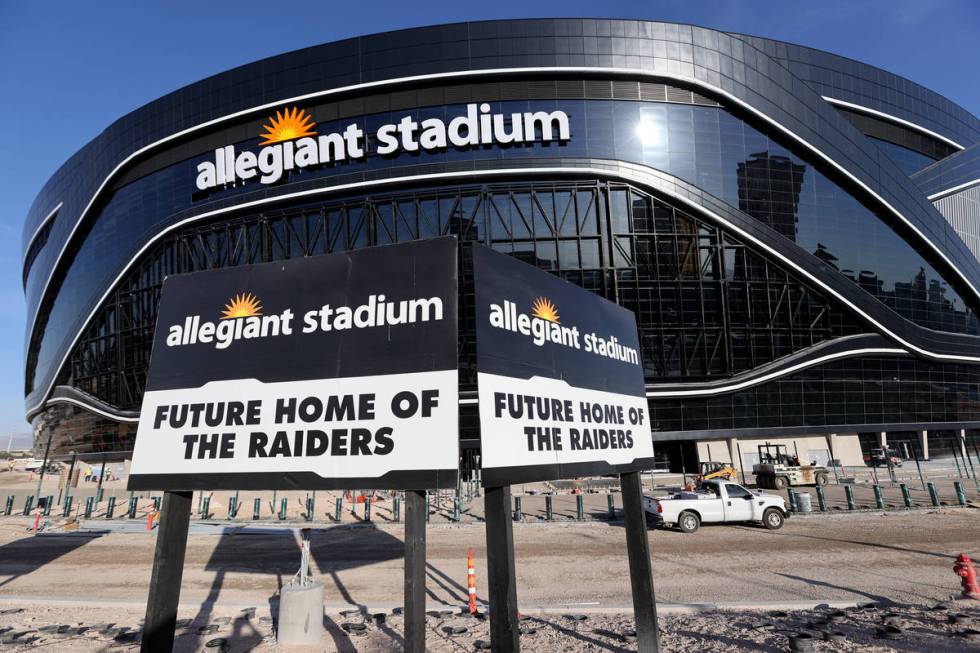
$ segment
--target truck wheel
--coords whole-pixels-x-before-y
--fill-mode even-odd
[[[778,530],[784,525],[784,517],[781,511],[775,508],[768,508],[763,514],[763,525],[770,530]]]
[[[693,533],[697,531],[700,525],[700,519],[696,513],[689,511],[683,511],[678,518],[678,526],[681,531],[685,533]]]
[[[786,488],[789,484],[788,479],[783,476],[776,476],[773,480],[773,488],[779,490]]]
[[[815,484],[818,486],[824,486],[828,484],[828,475],[821,473],[815,476]]]

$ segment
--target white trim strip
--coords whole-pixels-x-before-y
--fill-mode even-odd
[[[45,297],[53,275],[84,217],[112,178],[133,159],[163,144],[225,121],[285,104],[354,91],[391,85],[440,79],[468,78],[476,76],[555,73],[560,74],[572,73],[622,75],[659,79],[671,79],[709,90],[748,111],[795,140],[816,154],[878,200],[910,228],[946,262],[961,278],[979,299],[980,292],[963,272],[957,268],[941,249],[925,236],[912,222],[874,191],[844,168],[836,161],[764,113],[720,88],[696,79],[674,73],[625,68],[583,67],[523,67],[473,70],[411,76],[352,85],[287,98],[240,111],[199,124],[166,137],[137,150],[117,165],[104,180],[79,216],[53,264],[39,296],[38,308]],[[34,310],[26,341],[31,342],[39,311]]]
[[[887,113],[864,106],[826,96],[821,96],[824,100],[832,104],[845,107],[866,114],[875,116],[900,125],[942,141],[960,150],[964,150],[965,147],[954,141],[944,136],[915,123],[909,121]]]
[[[284,104],[351,91],[416,81],[492,75],[520,74],[565,73],[572,72],[590,74],[623,75],[658,79],[669,78],[706,89],[743,108],[792,138],[816,154],[878,200],[908,226],[925,243],[930,246],[980,299],[980,292],[963,272],[957,268],[943,251],[923,234],[921,230],[883,198],[833,159],[764,113],[720,88],[686,76],[663,72],[657,73],[640,69],[589,67],[532,67],[463,71],[406,77],[354,85],[292,97],[238,112],[197,125],[143,147],[126,158],[107,176],[80,215],[57,257],[41,292],[38,307],[42,303],[56,268],[82,220],[109,181],[132,159],[164,143],[224,121]],[[99,305],[121,276],[120,274],[95,306],[65,352],[57,369],[60,369],[81,333]],[[27,344],[31,343],[39,311],[34,310],[27,334]],[[450,175],[422,175],[397,178],[401,181],[428,178],[444,178]],[[42,397],[49,396],[57,375],[56,370]],[[285,194],[274,199],[278,201],[306,193]],[[257,205],[257,201],[233,207],[237,209]],[[201,219],[218,212],[208,212],[193,219]],[[28,412],[35,410],[43,403],[43,399]],[[333,186],[334,190],[355,185]],[[533,168],[521,168],[520,172],[529,171]],[[464,173],[471,176],[477,173]]]
[[[881,324],[861,309],[785,256],[774,250],[751,234],[732,224],[716,214],[678,193],[657,186],[654,181],[649,181],[637,175],[619,173],[605,169],[568,167],[520,168],[456,172],[420,175],[346,184],[297,192],[253,201],[245,204],[223,208],[187,218],[166,228],[147,241],[120,272],[93,307],[83,324],[88,323],[106,298],[132,265],[158,240],[167,234],[187,224],[245,208],[316,195],[343,192],[348,190],[415,182],[444,181],[460,178],[471,178],[525,175],[584,175],[623,180],[654,189],[659,193],[669,196],[688,206],[697,214],[705,215],[765,251],[839,300],[894,340],[926,357],[937,359],[980,363],[980,357],[934,353],[911,344]],[[57,368],[62,367],[84,328],[84,325],[66,350]],[[42,399],[27,411],[28,417],[41,408],[46,400]],[[50,385],[45,396],[52,390]]]
[[[906,350],[895,348],[864,348],[835,353],[802,362],[792,366],[758,377],[741,382],[727,385],[701,389],[662,391],[646,391],[646,398],[661,398],[716,395],[739,390],[754,386],[797,371],[832,360],[866,354],[908,354]],[[45,402],[45,406],[60,403],[68,403],[80,406],[90,411],[116,421],[133,423],[137,423],[140,418],[121,417],[112,415],[96,407],[74,398],[58,397]],[[458,405],[478,405],[478,398],[464,398],[458,400]]]
[[[792,366],[734,384],[709,388],[667,391],[647,391],[646,396],[652,398],[665,397],[707,396],[735,391],[763,383],[778,377],[784,376],[808,367],[836,359],[867,354],[909,354],[904,349],[892,348],[865,348],[838,352],[802,362]]]
[[[964,190],[975,185],[980,184],[980,178],[979,178],[960,184],[954,187],[943,190],[928,196],[929,201],[934,201],[956,193],[959,191]]]
[[[49,223],[63,206],[63,202],[59,202],[47,215],[40,223],[29,240],[22,256],[21,269],[26,261],[27,255],[44,226]]]
[[[85,402],[73,398],[65,397],[55,397],[45,402],[45,405],[51,405],[61,403],[66,403],[79,406],[106,418],[119,422],[138,423],[140,417],[124,417],[113,415],[103,410]]]

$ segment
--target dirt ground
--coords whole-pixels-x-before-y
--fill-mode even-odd
[[[810,636],[816,651],[902,652],[915,651],[974,652],[980,650],[979,609],[960,601],[929,606],[889,606],[841,610],[829,608],[786,612],[716,612],[709,614],[667,614],[660,618],[662,650],[674,653],[700,653],[704,651],[786,651],[790,637]],[[40,607],[29,607],[15,614],[0,614],[0,650],[96,652],[138,650],[138,621],[130,613],[107,615],[105,609],[77,608],[67,617],[62,610]],[[522,650],[538,653],[558,653],[588,651],[628,652],[637,650],[631,616],[624,614],[525,615],[520,622]],[[214,651],[285,653],[303,649],[279,646],[274,639],[272,619],[260,613],[227,612],[200,619],[192,613],[181,613],[175,652]],[[347,615],[326,615],[324,644],[309,650],[346,653],[392,653],[402,650],[403,617],[387,612],[379,616],[355,611]],[[451,653],[480,650],[481,643],[489,642],[488,621],[458,614],[433,614],[427,617],[426,648],[434,653]],[[8,644],[3,638],[15,634],[19,636]]]
[[[929,609],[959,594],[959,579],[951,570],[957,553],[980,554],[980,510],[954,509],[819,515],[790,519],[782,530],[774,532],[751,526],[707,526],[694,535],[659,530],[649,532],[666,651],[786,651],[788,634],[832,628],[845,633],[847,644],[819,643],[817,650],[980,651],[980,643],[960,633],[979,628],[977,607],[955,604],[942,611]],[[131,646],[116,628],[139,630],[156,536],[132,521],[133,533],[80,532],[32,536],[26,531],[32,520],[17,516],[0,519],[0,649],[99,651]],[[523,649],[530,651],[636,650],[622,635],[631,628],[630,596],[624,535],[621,523],[515,523],[518,594],[524,621]],[[218,525],[196,528],[189,540],[182,589],[180,618],[194,620],[182,626],[178,650],[201,650],[208,642],[225,637],[233,650],[278,651],[271,634],[279,587],[295,574],[299,563],[297,530]],[[401,606],[403,529],[399,524],[376,523],[321,528],[312,532],[312,572],[325,583],[327,651],[399,651],[401,617],[391,612]],[[485,593],[485,531],[480,522],[460,525],[434,524],[428,528],[427,565],[429,608],[453,613],[430,617],[428,642],[432,651],[475,651],[475,640],[487,638],[487,623],[456,615],[466,599],[466,552],[473,546],[479,595]],[[828,626],[828,611],[749,612],[718,609],[748,607],[791,610],[802,603],[875,603],[875,610],[851,610]],[[887,619],[902,629],[899,640],[878,639],[875,634]],[[369,622],[363,634],[345,632],[343,624]],[[946,624],[950,612],[971,615],[956,624]],[[459,626],[468,630],[452,636],[444,629]],[[370,617],[375,613],[386,614],[381,626]],[[11,645],[3,641],[23,632]],[[565,615],[586,615],[579,621]]]

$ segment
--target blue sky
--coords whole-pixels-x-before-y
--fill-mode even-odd
[[[38,189],[65,159],[121,115],[176,88],[244,63],[286,51],[361,34],[436,23],[511,17],[574,16],[626,17],[685,22],[790,41],[820,48],[886,68],[942,93],[976,114],[980,113],[980,83],[975,69],[980,58],[980,3],[970,0],[723,1],[665,0],[586,2],[578,0],[498,1],[492,3],[371,0],[359,2],[199,2],[23,2],[0,0],[0,190],[5,201],[0,218],[0,447],[11,432],[28,432],[23,416],[23,334],[25,315],[20,275],[22,221]]]

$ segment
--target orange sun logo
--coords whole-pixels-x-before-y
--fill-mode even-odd
[[[283,112],[277,111],[275,117],[270,117],[270,124],[264,125],[265,132],[260,135],[265,140],[260,143],[262,146],[295,139],[303,137],[316,135],[315,123],[306,111],[293,107],[292,111],[286,108]]]
[[[532,312],[534,316],[555,323],[559,323],[560,319],[555,305],[549,300],[543,297],[538,297],[534,302],[532,306]]]
[[[246,294],[242,293],[235,296],[230,302],[225,305],[225,309],[221,315],[221,319],[231,319],[245,317],[249,317],[261,315],[262,306],[258,298],[250,293]]]

